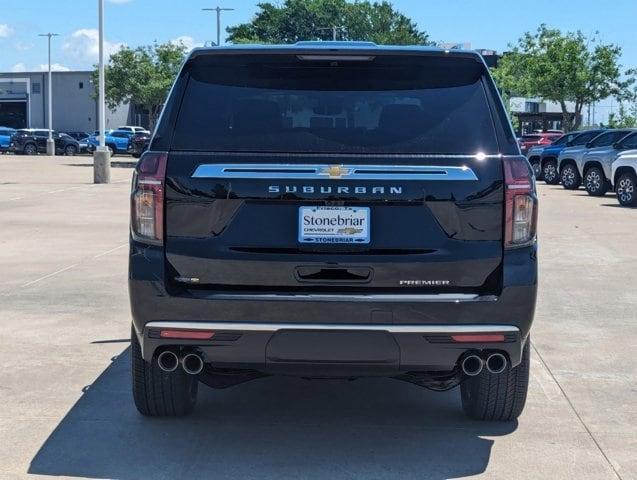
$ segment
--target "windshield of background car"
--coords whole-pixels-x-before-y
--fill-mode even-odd
[[[609,146],[617,142],[627,135],[630,131],[610,131],[612,132],[607,132],[597,137],[592,143],[592,147],[600,147]]]
[[[599,132],[586,132],[576,136],[571,143],[573,144],[571,145],[584,145],[599,135]]]
[[[637,149],[637,133],[632,133],[623,139],[621,143],[622,148],[627,149]]]
[[[372,153],[419,153],[458,154],[497,153],[498,149],[493,121],[484,86],[484,67],[474,59],[418,56],[379,56],[371,61],[303,61],[292,55],[220,55],[197,58],[189,68],[190,75],[176,123],[172,144],[172,150],[213,151]]]
[[[574,135],[569,134],[559,137],[551,144],[556,146],[563,145],[570,141],[574,138]]]

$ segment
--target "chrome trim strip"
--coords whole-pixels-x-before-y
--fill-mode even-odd
[[[520,329],[511,325],[416,325],[394,324],[315,324],[301,323],[297,324],[291,323],[247,323],[225,322],[182,322],[159,321],[146,323],[145,328],[168,328],[194,330],[209,330],[255,332],[275,332],[281,330],[321,330],[344,331],[386,331],[390,333],[446,334],[469,333],[518,333]]]
[[[483,154],[426,154],[410,153],[406,154],[396,153],[381,154],[375,153],[340,153],[318,152],[261,152],[239,151],[202,151],[180,150],[171,150],[169,155],[182,156],[225,157],[250,157],[271,158],[275,157],[278,159],[291,157],[292,158],[316,158],[322,160],[326,158],[335,158],[341,160],[345,158],[361,159],[362,158],[375,158],[384,160],[393,159],[470,159],[476,160],[481,159],[501,159],[505,157],[518,157],[521,155]]]
[[[255,301],[291,301],[314,302],[363,302],[372,303],[379,302],[388,303],[395,302],[436,303],[485,302],[493,301],[497,301],[497,296],[481,296],[474,294],[256,294],[234,293],[214,293],[205,297],[212,300]]]
[[[191,178],[222,178],[245,179],[286,179],[309,180],[424,180],[449,181],[474,181],[479,180],[472,169],[466,166],[425,166],[397,165],[313,164],[203,164],[198,166]]]

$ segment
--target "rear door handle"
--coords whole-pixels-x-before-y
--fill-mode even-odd
[[[300,266],[295,268],[295,275],[298,282],[311,283],[367,283],[372,279],[373,271],[370,267],[355,267],[337,266],[333,267],[319,266]]]

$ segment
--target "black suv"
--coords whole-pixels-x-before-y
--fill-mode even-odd
[[[49,134],[49,130],[43,129],[22,129],[17,131],[11,139],[10,151],[20,154],[33,155],[46,152],[47,141]],[[80,146],[77,140],[64,133],[53,131],[52,135],[55,145],[56,154],[74,155],[80,152]]]
[[[407,47],[380,47],[370,43],[302,42],[292,46],[239,46],[193,50],[179,74],[149,148],[137,164],[132,187],[129,287],[133,321],[132,338],[133,395],[138,410],[145,415],[183,415],[193,410],[199,382],[218,389],[263,376],[278,374],[314,378],[392,377],[435,390],[446,390],[460,384],[463,408],[473,418],[511,421],[523,410],[529,379],[529,335],[535,307],[537,279],[536,238],[537,199],[531,166],[520,152],[496,89],[482,58],[475,52]]]

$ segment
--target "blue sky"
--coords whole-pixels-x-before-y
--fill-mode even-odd
[[[600,7],[600,0],[535,0],[531,2],[504,0],[393,0],[394,5],[417,22],[420,28],[426,30],[434,41],[455,42],[470,42],[473,48],[487,48],[501,51],[525,31],[534,29],[542,22],[566,30],[580,29],[588,34],[597,31],[604,41],[618,43],[624,50],[622,62],[625,67],[637,67],[637,43],[634,38],[635,22],[637,18],[637,0],[612,0],[612,6]],[[52,31],[61,35],[54,40],[53,61],[61,69],[88,69],[95,62],[97,53],[97,0],[0,0],[0,71],[23,71],[40,70],[47,61],[45,40],[36,34]],[[108,48],[115,49],[122,44],[133,46],[182,38],[188,44],[199,44],[215,38],[215,20],[213,12],[201,12],[202,7],[217,6],[215,0],[107,0],[106,9]],[[220,5],[237,9],[224,15],[223,26],[247,21],[255,14],[257,2],[252,0],[223,0]]]

